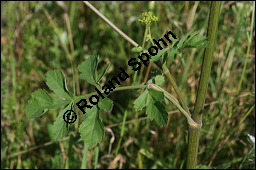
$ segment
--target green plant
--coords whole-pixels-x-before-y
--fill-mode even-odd
[[[202,119],[201,117],[203,112],[203,109],[208,83],[211,70],[212,61],[213,57],[213,53],[215,44],[215,40],[218,28],[218,23],[220,10],[221,2],[219,1],[214,1],[216,2],[211,2],[210,17],[209,15],[207,38],[208,36],[209,43],[209,47],[205,49],[201,72],[200,79],[195,106],[193,115],[193,119],[198,123],[201,123]],[[187,162],[187,168],[191,169],[195,169],[197,164],[197,155],[199,142],[200,128],[194,129],[196,128],[190,128],[189,135],[188,157]]]
[[[157,55],[152,57],[150,61],[158,66],[161,73],[143,84],[120,87],[118,87],[112,90],[115,91],[137,89],[146,89],[134,102],[135,111],[139,111],[146,107],[146,112],[149,119],[154,120],[160,126],[165,126],[167,123],[167,112],[164,105],[174,104],[186,118],[190,128],[198,132],[201,127],[201,121],[195,118],[192,118],[185,100],[173,78],[169,69],[168,68],[168,64],[172,62],[177,56],[181,56],[182,50],[188,48],[205,48],[208,44],[205,36],[200,36],[198,32],[190,32],[180,39],[172,39],[171,48],[166,48],[160,51]],[[29,118],[34,118],[42,115],[49,109],[64,107],[60,112],[59,115],[53,125],[53,133],[56,140],[60,139],[67,135],[70,126],[63,120],[64,113],[68,110],[74,109],[75,103],[82,99],[87,98],[97,93],[94,92],[86,95],[76,96],[75,92],[71,93],[68,89],[66,83],[66,79],[64,75],[61,71],[55,70],[53,71],[49,71],[46,75],[46,84],[54,93],[56,97],[53,97],[44,90],[38,90],[31,94],[32,97],[29,101],[26,109],[26,113]],[[104,133],[104,126],[99,116],[100,111],[106,112],[112,109],[113,103],[111,99],[107,98],[100,100],[98,104],[87,110],[87,112],[83,117],[83,121],[78,129],[85,143],[85,147],[94,147],[103,139]],[[78,69],[81,73],[80,78],[85,79],[89,83],[97,88],[99,87],[99,83],[104,76],[109,65],[108,63],[102,70],[98,72],[98,56],[92,56],[78,66]],[[153,45],[155,45],[150,30],[151,22],[158,19],[150,13],[145,13],[142,20],[140,20],[146,24],[145,34],[142,47],[137,46],[132,50],[140,53],[145,52],[145,47],[147,40]],[[178,97],[177,99],[172,95],[161,87],[161,84],[164,78],[163,75],[165,75],[174,89]],[[210,41],[211,50],[213,50],[212,42],[214,41],[214,35]],[[189,154],[191,158],[196,159],[196,154]],[[207,86],[208,78],[204,80],[204,85]],[[82,167],[86,167],[86,163],[83,162]],[[209,76],[210,67],[206,73]],[[204,95],[201,101],[203,105]],[[204,93],[206,92],[206,87],[204,87]],[[195,163],[190,167],[194,168]],[[120,30],[114,29],[120,33]],[[191,165],[188,162],[188,168]],[[198,138],[195,139],[198,143]],[[126,39],[130,41],[128,37]],[[138,43],[132,43],[133,45]]]

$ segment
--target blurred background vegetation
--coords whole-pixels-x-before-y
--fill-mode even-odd
[[[52,139],[50,128],[58,114],[58,110],[51,110],[42,116],[32,120],[26,118],[24,110],[32,92],[40,88],[48,90],[44,81],[46,72],[55,69],[61,69],[67,78],[69,89],[73,89],[72,76],[72,66],[76,68],[78,64],[85,60],[88,55],[100,55],[101,66],[111,62],[111,66],[103,80],[102,84],[117,74],[121,65],[129,74],[135,74],[127,65],[127,61],[138,54],[131,51],[133,46],[118,34],[82,2],[66,2],[62,1],[54,2],[1,2],[1,168],[81,168],[81,161],[89,168],[184,168],[186,161],[188,130],[186,120],[174,106],[168,106],[169,116],[168,126],[164,128],[157,126],[155,122],[147,119],[144,112],[134,112],[133,103],[141,91],[124,91],[110,95],[115,105],[112,111],[101,114],[106,133],[104,139],[99,145],[99,150],[94,148],[85,153],[83,141],[79,140],[78,121],[71,126],[68,136],[59,142]],[[250,31],[253,7],[253,2],[241,2],[229,1],[222,3],[222,7],[212,69],[209,86],[205,102],[206,103],[198,157],[199,161],[199,168],[250,168],[255,167],[253,146],[248,139],[248,134],[255,136],[255,41],[255,32],[253,24],[252,44],[248,47],[248,39],[247,35]],[[192,29],[199,30],[201,35],[206,35],[210,2],[139,2],[102,2],[90,2],[124,32],[136,42],[141,44],[143,40],[145,25],[137,21],[142,12],[152,11],[160,20],[151,26],[152,38],[159,39],[170,29],[179,39]],[[168,66],[191,109],[195,101],[201,66],[203,50],[187,49]],[[143,68],[136,79],[132,77],[121,85],[139,84],[150,79],[151,74],[147,75],[147,69]],[[85,94],[94,91],[93,87],[84,81],[76,77],[77,86],[76,91],[77,95]],[[166,90],[175,94],[169,83],[165,83]],[[247,64],[243,73],[243,68],[246,61],[247,47],[249,49]],[[243,78],[241,88],[237,87],[242,76]],[[122,130],[122,122],[125,118],[126,123]],[[86,160],[82,161],[83,154],[87,154]],[[78,116],[83,116],[80,111]],[[151,46],[148,42],[147,48]],[[152,70],[157,68],[152,66]]]

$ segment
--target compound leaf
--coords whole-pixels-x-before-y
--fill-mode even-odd
[[[32,93],[32,97],[28,102],[28,104],[25,111],[28,118],[32,118],[40,116],[43,114],[44,114],[44,110],[48,108],[48,107],[52,105],[53,101],[53,98],[45,91],[40,89]]]
[[[49,88],[59,97],[65,98],[66,99],[70,99],[72,98],[72,94],[68,91],[66,83],[66,80],[64,75],[61,71],[57,70],[51,70],[53,71],[48,71],[46,75],[46,83]]]
[[[165,106],[159,101],[164,99],[164,94],[162,92],[151,89],[148,89],[149,96],[147,100],[147,107],[146,112],[148,116],[151,120],[155,120],[156,122],[159,126],[163,126],[167,125],[168,115],[168,114],[165,110]]]
[[[143,109],[146,105],[146,112],[150,120],[155,120],[158,125],[160,126],[164,126],[167,124],[168,114],[165,110],[165,106],[159,101],[164,99],[164,95],[162,92],[153,90],[154,89],[146,89],[134,102],[134,106],[137,111]]]
[[[97,77],[97,82],[98,82],[102,79],[110,65],[111,64],[107,64],[104,69],[102,69],[99,73]]]
[[[97,86],[97,72],[98,60],[98,56],[90,56],[87,60],[83,62],[78,66],[78,70],[81,72],[80,77],[80,78],[84,79],[89,83],[93,85]]]
[[[136,111],[142,110],[146,105],[147,103],[148,92],[146,89],[134,102],[134,107]]]
[[[168,50],[168,48],[164,48],[164,49],[158,51],[157,55],[153,56],[152,55],[150,61],[153,62],[159,60]]]
[[[99,108],[107,112],[111,110],[112,110],[113,105],[113,101],[110,99],[106,97],[104,99],[100,99],[98,104]]]
[[[158,101],[154,103],[154,101],[153,100],[149,100],[149,102],[148,102],[146,111],[147,115],[151,120],[155,120],[156,122],[159,126],[163,126],[167,125],[168,115],[168,114],[165,110],[165,106],[161,103]]]
[[[172,61],[177,57],[175,56],[181,53],[181,50],[177,48],[172,48],[169,53],[168,58],[169,58],[171,62]]]
[[[61,139],[67,135],[68,131],[68,123],[64,121],[63,114],[64,116],[65,112],[72,109],[71,106],[72,108],[72,103],[69,104],[69,105],[59,112],[59,114],[54,123],[52,127],[53,136],[55,140],[57,140]]]
[[[154,101],[154,103],[157,101],[163,100],[164,99],[164,95],[163,92],[158,91],[151,89],[147,89],[147,90],[149,94],[149,99]]]
[[[104,136],[104,126],[102,122],[99,117],[99,110],[98,106],[94,106],[93,108],[89,109],[87,109],[86,113],[84,116],[85,118],[81,125],[80,124],[79,130],[81,137],[88,146],[89,147],[91,148],[95,146],[100,142],[101,142]]]
[[[25,110],[26,114],[28,118],[34,118],[43,115],[46,111],[44,110],[48,109],[52,109],[60,107],[68,103],[69,103],[69,101],[57,100],[53,98],[45,91],[41,89],[38,90],[32,93],[31,98],[28,102],[28,104]]]
[[[163,86],[165,82],[164,76],[162,75],[157,75],[156,77],[155,75],[154,81],[155,79],[155,84],[161,87],[163,87]]]
[[[208,46],[208,42],[206,36],[203,36],[197,35],[195,36],[187,42],[186,47],[189,48],[204,48]]]
[[[207,38],[204,36],[199,35],[199,31],[195,31],[197,32],[189,33],[188,33],[183,37],[179,41],[177,45],[178,49],[183,50],[181,49],[188,48],[204,48],[208,46]]]

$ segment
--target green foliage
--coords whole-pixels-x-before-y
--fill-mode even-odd
[[[188,48],[196,48],[201,49],[199,48],[204,48],[208,47],[209,42],[207,40],[206,36],[203,36],[199,35],[199,31],[197,31],[192,33],[190,32],[183,36],[180,40],[172,39],[172,41],[173,41],[171,50],[169,50],[169,54],[168,57],[170,61],[174,60],[176,56],[181,54],[182,50]]]
[[[62,72],[57,70],[52,70],[54,71],[48,71],[46,75],[46,83],[49,88],[50,89],[59,97],[61,97],[67,99],[72,99],[72,93],[69,92],[67,88],[66,80]]]
[[[157,55],[151,57],[150,61],[153,62],[157,61],[162,58],[163,58],[166,53],[168,52],[168,58],[171,62],[172,61],[175,59],[175,56],[181,53],[183,49],[190,48],[206,48],[208,45],[208,43],[205,36],[198,35],[199,33],[199,31],[193,33],[189,33],[184,36],[179,40],[178,40],[171,38],[173,42],[171,48],[165,48],[161,50],[158,51]]]
[[[142,48],[138,47],[133,47],[132,50],[134,52],[142,52],[144,50]]]
[[[72,101],[73,95],[68,91],[65,77],[62,72],[57,70],[53,70],[46,73],[46,83],[49,88],[59,97],[66,99],[64,100],[59,100],[52,97],[45,91],[40,89],[35,92],[31,95],[32,99],[29,100],[26,110],[26,115],[30,118],[34,118],[40,116],[45,113],[49,109],[58,108],[65,105],[69,103],[69,105],[64,109],[60,111],[59,115],[53,125],[52,128],[55,140],[61,139],[67,135],[68,129],[68,124],[64,121],[63,116],[66,111],[72,109],[73,102]],[[82,138],[89,147],[93,147],[103,139],[104,133],[104,127],[102,122],[99,117],[99,110],[101,109],[107,112],[113,108],[113,101],[106,97],[99,101],[98,105],[89,110],[87,114],[84,115],[85,119],[80,126],[79,129]],[[98,61],[98,57],[93,56],[81,64],[78,68],[82,73],[80,77],[86,79],[90,83],[94,85],[98,85],[98,81],[100,81],[105,74],[107,69],[109,66],[108,64],[98,75],[97,72]]]
[[[55,140],[57,140],[61,139],[67,135],[68,129],[68,124],[64,121],[63,116],[66,111],[71,109],[72,104],[71,100],[73,96],[72,93],[69,92],[67,88],[66,81],[65,77],[61,71],[55,70],[53,70],[46,73],[46,83],[49,88],[59,97],[66,100],[59,100],[50,96],[47,92],[41,89],[40,89],[31,94],[32,98],[28,101],[28,104],[25,111],[28,118],[34,118],[42,115],[47,111],[50,109],[58,108],[63,106],[69,103],[67,107],[60,111],[59,115],[55,121],[52,127],[53,136]]]
[[[106,73],[107,69],[109,68],[110,64],[107,64],[99,73],[97,78],[97,82],[99,82],[103,77]]]
[[[42,115],[47,111],[45,110],[51,109],[58,108],[70,102],[72,98],[72,94],[68,91],[65,78],[62,72],[57,70],[55,70],[47,72],[46,77],[46,83],[49,88],[58,96],[63,98],[66,100],[59,100],[50,96],[46,91],[40,89],[31,94],[31,98],[28,102],[28,104],[25,111],[28,118],[34,118]]]
[[[31,94],[31,98],[28,102],[28,104],[25,111],[28,118],[34,118],[42,115],[47,111],[45,110],[51,109],[58,108],[68,103],[67,102],[67,101],[62,100],[58,100],[51,97],[46,91],[40,89]]]
[[[156,75],[154,79],[154,83],[159,86],[162,87],[164,86],[165,80],[164,76],[162,75]]]
[[[113,106],[113,101],[108,98],[105,97],[104,99],[100,99],[100,100],[98,104],[99,108],[107,112],[108,111],[112,110]]]
[[[98,57],[96,56],[90,56],[89,59],[88,59],[80,64],[78,67],[78,70],[83,74],[80,74],[80,78],[84,79],[89,83],[96,86],[98,82],[97,73],[98,61]]]
[[[80,124],[79,130],[81,137],[88,146],[89,147],[93,147],[100,142],[101,142],[104,136],[104,126],[102,122],[99,117],[99,107],[97,106],[93,106],[93,108],[89,109],[87,109],[87,113],[84,116],[85,118],[81,125]]]
[[[84,115],[84,120],[80,126],[79,129],[80,134],[81,132],[81,137],[88,146],[89,147],[93,147],[97,144],[102,141],[104,134],[104,127],[102,122],[99,117],[99,110],[101,109],[107,112],[107,111],[111,110],[113,106],[113,101],[106,97],[104,99],[100,99],[98,105],[93,107],[92,109],[86,109],[90,111]],[[78,66],[78,70],[81,72],[80,77],[81,78],[86,80],[91,84],[97,87],[99,82],[105,74],[109,66],[109,64],[107,64],[103,70],[101,70],[99,74],[97,73],[98,61],[98,56],[92,56],[87,59],[87,60],[83,62]]]
[[[92,147],[96,146],[99,142],[101,142],[104,136],[104,126],[102,122],[99,117],[100,110],[104,110],[106,112],[112,110],[113,105],[113,101],[108,98],[105,97],[104,99],[100,99],[98,105],[93,106],[93,108],[89,109],[86,110],[86,114],[84,116],[84,120],[80,126],[79,129],[80,135],[81,133],[81,138],[83,139],[87,146],[91,148]]]
[[[185,48],[206,48],[208,46],[208,42],[205,40],[207,39],[206,36],[202,36],[198,35],[199,33],[199,31],[195,31],[197,32],[189,33],[184,36],[178,41],[176,42],[178,43],[174,43],[174,48],[177,48],[181,50]]]
[[[187,43],[188,50],[179,49],[177,45],[189,30],[199,30],[201,35],[206,35],[207,19],[209,12],[209,2],[184,2],[174,3],[166,1],[159,2],[155,1],[115,1],[107,3],[103,1],[91,3],[133,40],[141,45],[145,42],[143,48],[135,47],[131,50],[132,46],[81,2],[45,2],[35,1],[23,2],[1,1],[2,14],[1,35],[1,153],[1,168],[6,169],[54,168],[58,169],[69,168],[80,168],[82,156],[83,164],[82,168],[92,169],[97,156],[98,163],[97,168],[107,168],[111,165],[115,168],[129,169],[142,167],[149,169],[167,168],[174,169],[184,169],[186,164],[187,132],[185,120],[172,104],[164,104],[171,119],[166,128],[159,127],[156,123],[147,121],[148,117],[140,112],[146,113],[146,108],[138,113],[133,107],[133,101],[140,95],[140,90],[114,92],[110,96],[115,102],[113,109],[106,114],[100,107],[101,98],[98,105],[100,119],[105,126],[106,134],[99,146],[99,155],[95,149],[88,149],[81,137],[78,128],[85,115],[78,113],[79,121],[66,127],[61,119],[61,113],[72,101],[68,96],[64,97],[46,88],[45,81],[47,71],[57,69],[64,73],[68,81],[60,84],[67,84],[68,89],[73,92],[74,86],[72,76],[76,82],[76,94],[85,94],[94,88],[79,80],[76,65],[74,65],[75,75],[72,74],[72,69],[63,45],[64,44],[74,63],[78,65],[83,61],[88,61],[85,56],[98,54],[103,62],[111,62],[104,74],[105,66],[99,63],[96,82],[104,83],[119,72],[118,66],[126,66],[128,58],[135,57],[154,43],[150,41],[144,41],[145,25],[137,20],[143,11],[149,10],[158,17],[158,22],[151,22],[150,32],[145,36],[145,40],[152,38],[158,39],[169,29],[177,36],[178,40],[172,40],[170,50],[159,58],[156,63],[167,60],[167,66],[185,98],[186,103],[191,107],[195,101],[202,60],[203,50],[191,49],[191,42]],[[248,43],[247,37],[253,38],[252,34],[247,35],[250,29],[251,15],[254,9],[253,2],[222,2],[219,28],[216,41],[216,50],[206,100],[207,107],[203,108],[207,114],[203,118],[203,125],[201,133],[199,160],[199,168],[217,168],[230,162],[230,169],[245,168],[255,168],[255,161],[254,152],[245,137],[249,133],[254,134],[255,124],[254,104],[255,98],[254,76],[255,72],[254,61],[255,48]],[[125,69],[132,77],[124,84],[129,85],[144,84],[148,79],[172,94],[176,95],[166,76],[163,82],[163,73],[159,70],[159,74],[151,76],[145,66],[135,75],[133,71]],[[58,141],[52,141],[55,137],[51,133],[54,123],[59,127],[60,136],[68,132],[68,137]],[[237,95],[233,96],[241,77],[245,77]],[[75,102],[82,96],[74,96],[68,92]],[[24,118],[24,113],[31,118],[36,117],[34,121]],[[45,15],[44,10],[49,12],[52,22]],[[150,71],[157,68],[153,63]],[[67,87],[59,90],[66,93]],[[247,67],[245,63],[246,55],[248,59]],[[163,167],[159,162],[166,163]],[[142,148],[148,152],[141,152]],[[52,23],[57,27],[52,28]],[[43,117],[37,117],[46,113]],[[253,31],[255,26],[252,24]]]
[[[69,127],[68,123],[65,122],[63,118],[64,113],[68,110],[72,110],[72,107],[73,103],[70,103],[69,105],[60,111],[58,116],[55,121],[52,127],[53,136],[55,140],[57,140],[61,139],[67,135]]]
[[[163,56],[169,49],[168,48],[164,48],[164,49],[158,51],[157,55],[151,57],[150,61],[153,62],[158,60],[163,57]]]
[[[58,96],[64,100],[59,100],[51,97],[48,93],[42,90],[33,93],[28,105],[26,109],[26,113],[29,118],[32,118],[40,116],[45,113],[48,109],[58,108],[69,103],[69,104],[65,109],[61,110],[53,126],[53,132],[55,140],[61,139],[68,134],[68,126],[63,119],[63,115],[66,111],[71,109],[72,103],[71,101],[76,97],[68,90],[65,77],[61,71],[53,70],[46,73],[46,85]],[[103,140],[104,132],[104,127],[102,122],[99,117],[99,113],[100,109],[106,112],[113,108],[113,101],[106,97],[104,99],[100,99],[98,105],[89,110],[84,116],[84,120],[80,126],[79,130],[81,137],[89,147],[93,147]],[[165,105],[160,102],[165,99],[163,92],[152,90],[154,89],[146,89],[143,94],[138,97],[134,102],[134,106],[137,111],[141,110],[146,106],[146,114],[150,120],[155,120],[159,126],[167,126],[168,114],[165,109]],[[110,64],[108,64],[98,73],[99,56],[91,56],[78,66],[78,69],[81,73],[79,77],[85,80],[92,85],[99,88],[99,82],[105,74]],[[188,34],[180,40],[174,42],[174,45],[171,51],[176,50],[180,51],[185,48],[202,48],[205,43],[205,38],[198,35],[198,31],[192,34]],[[169,48],[164,48],[166,49],[159,50],[157,55],[152,57],[149,61],[153,62],[158,61],[168,52]],[[149,25],[154,21],[158,21],[156,17],[152,16],[152,13],[143,13],[144,19],[142,21]],[[153,82],[161,86],[164,84],[164,77],[161,75],[156,75],[153,80]],[[139,52],[143,49],[138,48],[133,48],[133,51]],[[148,34],[150,40],[152,39],[150,34]]]
[[[153,83],[161,87],[164,87],[165,81],[165,77],[163,75],[162,71],[161,71],[158,69],[152,69],[151,72],[151,79],[147,82],[149,83]]]
[[[87,60],[83,62],[78,66],[78,70],[81,72],[80,77],[80,78],[84,79],[89,83],[95,86],[97,86],[99,81],[100,81],[106,72],[109,66],[109,64],[106,65],[104,69],[99,72],[99,74],[98,75],[97,69],[99,61],[98,60],[98,56],[90,56]]]
[[[160,101],[164,99],[164,95],[162,92],[156,91],[152,89],[146,89],[134,102],[134,107],[137,111],[141,110],[145,107],[147,108],[146,111],[147,115],[151,120],[155,120],[158,125],[161,126],[165,126],[167,123],[167,118],[168,114],[165,110],[165,107]]]

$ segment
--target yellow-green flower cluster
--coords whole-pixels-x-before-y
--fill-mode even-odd
[[[147,25],[151,25],[152,22],[158,21],[158,17],[154,16],[153,15],[151,12],[146,12],[142,13],[142,15],[143,18],[142,19],[138,19],[138,21],[145,23]]]

